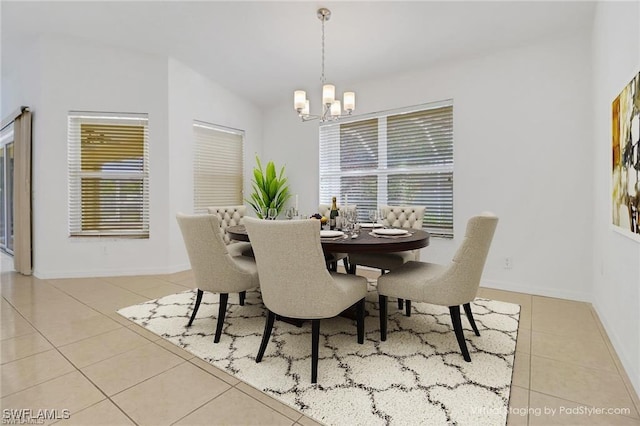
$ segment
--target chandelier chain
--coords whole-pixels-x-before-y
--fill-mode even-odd
[[[322,62],[321,81],[323,85],[325,82],[325,21],[324,17],[321,19],[322,23],[322,40],[321,38],[322,44],[322,58],[321,64]]]

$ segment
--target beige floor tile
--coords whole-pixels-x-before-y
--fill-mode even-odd
[[[127,328],[131,330],[145,338],[150,341],[154,342],[160,339],[161,339],[161,337],[149,331],[142,327],[137,324],[130,322],[130,324]]]
[[[54,348],[43,336],[36,332],[22,335],[18,337],[2,340],[0,343],[1,352],[0,357],[0,363],[3,364],[13,361],[52,349]]]
[[[516,347],[516,351],[518,351],[527,353],[531,353],[531,330],[523,329],[519,329],[518,331]]]
[[[164,339],[156,340],[156,344],[164,348],[186,360],[189,360],[195,357],[193,354],[170,342]]]
[[[322,423],[317,422],[309,417],[303,416],[295,423],[295,425],[310,426],[322,426]]]
[[[621,377],[616,373],[582,367],[550,359],[532,356],[531,361],[531,390],[564,399],[581,403],[589,406],[627,408],[631,411],[630,417],[638,418],[638,414],[625,387]]]
[[[68,374],[27,389],[4,398],[0,401],[0,405],[6,409],[30,409],[34,411],[41,409],[57,410],[61,419],[63,416],[63,410],[67,410],[71,417],[76,413],[104,399],[106,397],[94,386],[77,370]]]
[[[153,276],[128,276],[108,277],[102,278],[106,281],[112,284],[132,292],[138,293],[142,290],[148,289],[166,284],[170,282],[165,276],[159,275]]]
[[[76,318],[67,321],[61,320],[56,320],[55,322],[47,323],[38,327],[39,331],[51,342],[57,347],[72,343],[110,331],[123,327],[123,326],[107,317],[96,312],[90,316],[83,318]]]
[[[143,345],[148,344],[148,340],[125,327],[123,327],[67,345],[59,347],[60,352],[66,356],[77,368],[82,368],[136,348]]]
[[[3,319],[0,325],[0,336],[1,340],[18,337],[27,334],[33,333],[37,330],[30,325],[28,321],[18,314],[17,314],[11,318]]]
[[[520,293],[502,290],[483,287],[480,287],[478,291],[478,296],[481,297],[501,301],[519,304],[522,309],[530,309],[532,305],[532,297],[530,294]]]
[[[63,426],[97,426],[101,425],[106,426],[122,426],[135,425],[118,407],[109,400],[104,400],[79,412],[73,412],[69,418],[56,423],[56,425]]]
[[[81,369],[93,383],[109,396],[113,395],[167,370],[183,362],[183,359],[150,342],[144,345]]]
[[[205,361],[199,358],[195,357],[189,360],[189,362],[220,379],[232,386],[236,386],[241,381],[229,374],[221,370]]]
[[[302,414],[298,411],[278,401],[243,382],[242,382],[234,387],[239,390],[264,404],[290,419],[297,421],[302,417]]]
[[[210,425],[213,418],[217,424],[232,425],[242,425],[246,426],[255,425],[292,425],[295,421],[288,418],[266,406],[260,402],[235,388],[232,388],[213,400],[176,423],[178,425]]]
[[[509,402],[509,408],[507,416],[507,426],[527,426],[528,422],[529,398],[529,391],[528,389],[512,385]]]
[[[535,296],[533,296],[532,317],[532,330],[544,332],[557,335],[570,336],[590,337],[595,339],[600,337],[600,332],[589,305],[585,303]]]
[[[520,352],[516,351],[513,374],[512,383],[513,385],[528,389],[530,384],[530,378],[531,356],[530,354],[524,352]]]
[[[532,332],[531,353],[534,355],[566,362],[580,366],[617,372],[615,364],[604,341],[601,337],[595,337],[563,335],[558,335],[534,331]]]
[[[34,355],[11,362],[0,366],[0,370],[2,379],[2,396],[12,394],[68,373],[74,371],[74,367],[56,350],[51,350]]]
[[[640,420],[613,413],[598,413],[593,411],[589,412],[586,410],[597,408],[614,408],[616,407],[586,406],[570,401],[539,393],[532,391],[530,395],[530,426],[573,425],[582,425],[587,426],[591,425],[616,426],[640,426]]]
[[[137,385],[113,397],[113,401],[139,425],[167,425],[171,424],[192,412],[232,387],[189,363],[184,363]],[[223,424],[222,418],[225,413],[233,414],[228,405],[223,405],[216,415],[208,419],[210,424],[215,417],[215,422]],[[247,407],[238,407],[240,412],[246,412]]]
[[[135,292],[147,298],[147,300],[156,299],[166,296],[186,291],[187,289],[183,286],[176,284],[166,282],[162,284],[154,287],[137,291]]]

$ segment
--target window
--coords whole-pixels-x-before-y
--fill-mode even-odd
[[[194,121],[193,127],[195,139],[194,158],[194,213],[207,213],[207,207],[218,206],[239,205],[243,204],[243,145],[244,135],[243,131],[197,121]]]
[[[13,183],[14,177],[14,125],[12,123],[0,131],[0,248],[8,253],[13,254],[14,244],[14,219],[13,221],[14,199],[13,193],[14,187]]]
[[[148,119],[146,114],[93,113],[82,112],[70,112],[68,118],[68,143],[70,236],[105,236],[149,238],[149,181],[148,148]]]
[[[374,114],[344,122],[322,124],[320,130],[320,202],[325,202],[333,196],[347,197],[350,204],[357,204],[359,220],[366,220],[367,211],[381,205],[418,205],[426,207],[423,227],[433,235],[449,238],[453,238],[453,108],[451,100],[432,104]]]

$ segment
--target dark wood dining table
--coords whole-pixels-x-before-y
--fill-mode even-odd
[[[411,235],[388,237],[371,235],[371,229],[363,228],[357,238],[342,238],[338,239],[326,238],[321,238],[322,247],[325,253],[385,253],[398,252],[423,248],[429,245],[429,240],[430,234],[426,231],[415,229],[408,229]],[[235,226],[227,227],[226,231],[231,239],[248,242],[249,237],[244,225],[237,225]]]

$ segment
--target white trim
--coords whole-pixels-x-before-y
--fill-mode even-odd
[[[640,234],[635,234],[630,231],[618,226],[613,224],[614,223],[610,223],[610,228],[615,232],[626,237],[639,243],[640,243]]]
[[[553,287],[546,287],[523,285],[515,283],[495,280],[482,280],[480,284],[481,287],[489,288],[520,293],[524,293],[536,296],[550,297],[575,301],[578,301],[590,303],[592,302],[592,295],[588,293],[584,292],[567,291]]]
[[[103,277],[124,276],[153,275],[158,275],[171,274],[191,269],[190,264],[182,264],[178,265],[170,266],[160,268],[136,269],[121,269],[115,270],[111,269],[89,270],[73,270],[75,271],[62,270],[46,271],[34,270],[33,275],[39,279],[52,279],[75,278]]]

